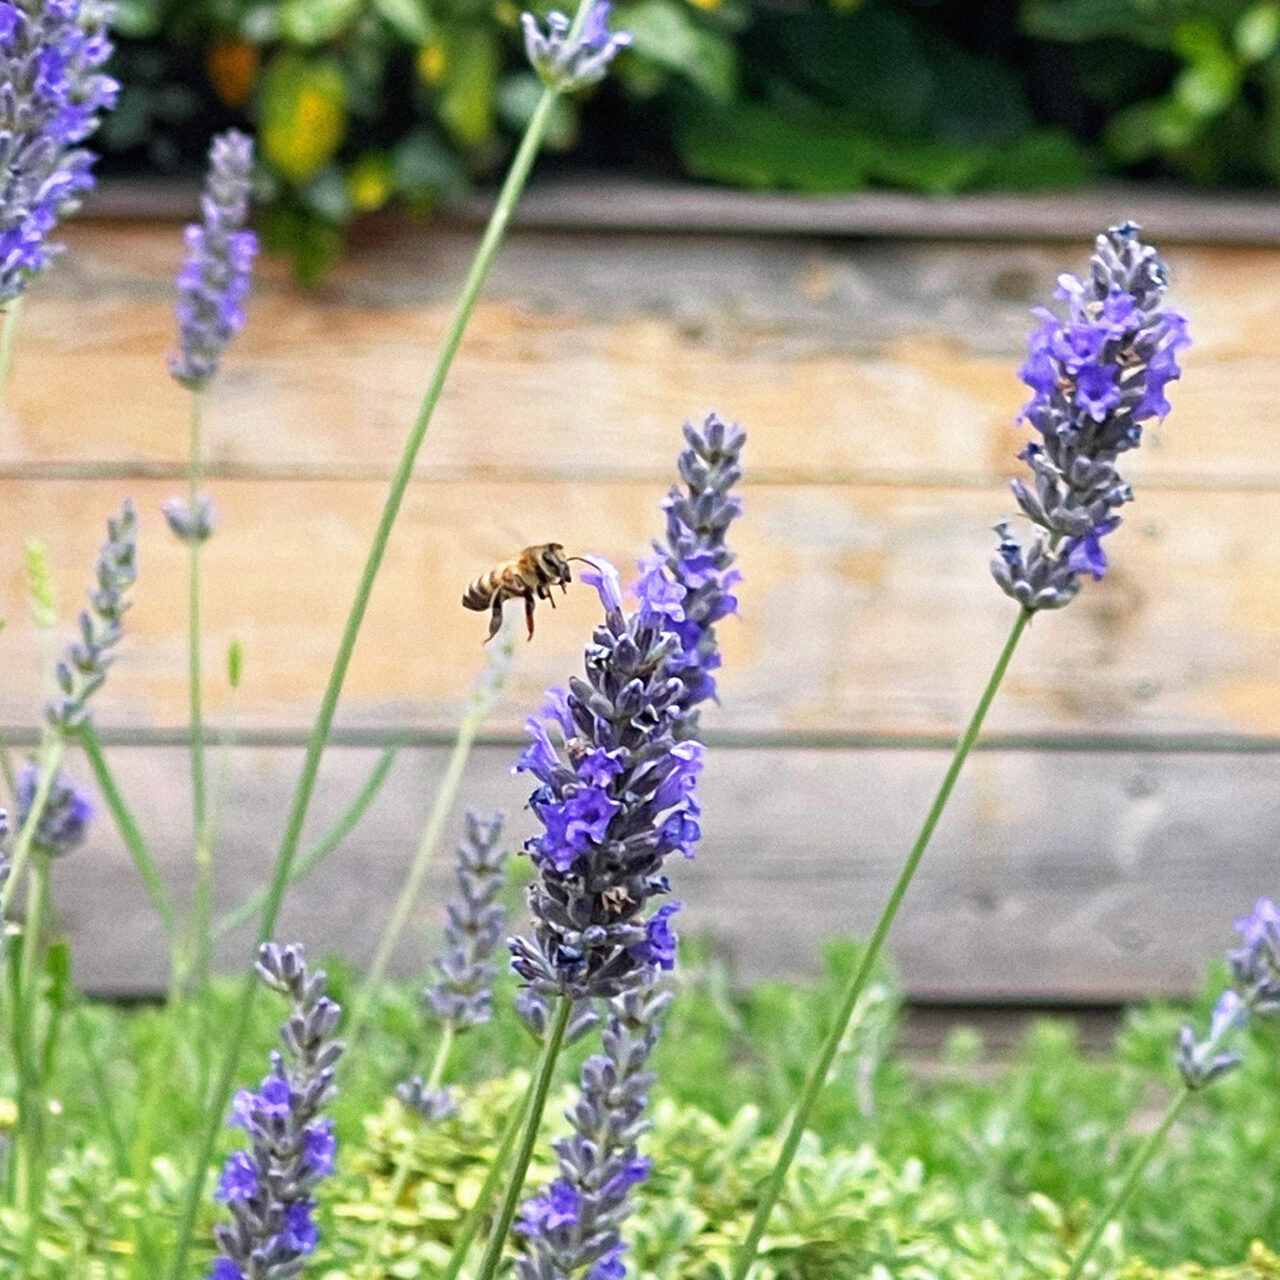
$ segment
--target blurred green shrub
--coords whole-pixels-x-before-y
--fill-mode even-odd
[[[757,188],[829,193],[884,186],[935,194],[974,189],[1039,189],[1076,185],[1103,171],[1155,176],[1168,172],[1201,183],[1273,183],[1280,179],[1280,0],[711,0],[616,0],[613,23],[635,36],[589,113],[573,100],[560,101],[549,144],[593,166],[612,164]],[[346,221],[395,201],[426,212],[499,166],[537,101],[539,86],[524,64],[517,0],[121,0],[118,68],[126,90],[102,137],[122,165],[170,170],[198,162],[213,129],[246,121],[261,133],[268,240],[292,250],[304,274],[319,275],[337,254]]]

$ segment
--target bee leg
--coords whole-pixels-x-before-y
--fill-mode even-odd
[[[556,608],[554,600],[554,596],[549,592],[546,597],[552,608],[554,609]]]
[[[503,616],[503,601],[501,597],[496,595],[492,606],[489,633],[485,640],[486,644],[496,635],[502,626]]]
[[[525,607],[528,635],[528,640],[532,640],[534,633],[534,620],[535,598],[532,593],[525,594]]]

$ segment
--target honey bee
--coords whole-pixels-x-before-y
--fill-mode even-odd
[[[491,621],[486,643],[496,635],[501,626],[505,600],[520,598],[524,600],[529,640],[534,635],[534,608],[537,599],[547,599],[555,608],[551,588],[560,584],[563,593],[573,580],[569,562],[581,557],[566,557],[562,544],[548,543],[526,547],[517,556],[479,576],[466,588],[461,601],[465,608],[477,611],[491,610]]]

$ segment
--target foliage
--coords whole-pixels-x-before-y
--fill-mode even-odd
[[[945,1277],[949,1280],[1018,1280],[1051,1275],[1084,1230],[1142,1129],[1142,1116],[1172,1089],[1169,1044],[1184,1011],[1156,1005],[1131,1012],[1109,1054],[1084,1053],[1068,1020],[1038,1020],[1012,1059],[992,1058],[972,1030],[955,1031],[939,1070],[903,1062],[893,1052],[900,1005],[883,975],[867,997],[814,1127],[801,1148],[764,1253],[765,1275],[796,1278]],[[723,970],[708,958],[690,965],[657,1055],[656,1128],[644,1144],[656,1171],[639,1195],[633,1247],[642,1274],[665,1280],[707,1280],[725,1273],[731,1245],[743,1237],[758,1185],[776,1154],[776,1131],[857,947],[832,947],[822,979],[812,987],[769,981],[742,993],[729,991]],[[196,1100],[201,1069],[191,1006],[126,1010],[92,1004],[77,1037],[60,1053],[50,1091],[60,1132],[39,1275],[128,1277],[141,1221],[152,1225],[149,1249],[163,1258],[181,1184],[179,1171],[200,1117]],[[369,1025],[369,1038],[345,1063],[338,1107],[339,1171],[325,1197],[316,1276],[346,1275],[362,1255],[397,1163],[409,1151],[412,1168],[388,1235],[385,1276],[429,1274],[446,1263],[461,1213],[473,1200],[527,1076],[506,1066],[528,1052],[527,1034],[510,1013],[511,985],[499,990],[495,1022],[467,1034],[459,1060],[461,1111],[428,1127],[390,1097],[394,1082],[433,1048],[408,987],[389,987]],[[1107,1237],[1115,1280],[1280,1280],[1280,1259],[1253,1241],[1280,1239],[1280,1211],[1273,1193],[1274,1152],[1280,1140],[1280,1093],[1273,1084],[1279,1041],[1274,1027],[1261,1026],[1244,1071],[1204,1094],[1188,1122],[1144,1182],[1122,1229]],[[148,1170],[116,1165],[88,1055],[106,1072],[113,1116],[124,1135],[149,1125],[156,1153]],[[252,1053],[271,1045],[277,1009],[255,1010]],[[209,1019],[223,1020],[237,995],[230,983],[216,986]],[[15,1209],[3,1209],[0,1259],[21,1235]],[[564,1087],[548,1112],[556,1129],[571,1096]],[[349,984],[340,964],[331,964],[331,986],[341,998]],[[553,1172],[543,1145],[530,1186]],[[572,1078],[586,1047],[577,1046],[561,1077]],[[216,1209],[209,1204],[199,1236],[205,1240]]]
[[[548,144],[597,164],[641,165],[747,187],[830,193],[885,186],[935,194],[974,189],[1044,189],[1080,184],[1098,172],[1176,173],[1201,183],[1275,182],[1280,176],[1280,6],[1272,0],[1039,0],[973,9],[961,0],[807,0],[783,7],[752,0],[617,0],[613,24],[634,36],[591,123],[580,120],[581,94],[558,101]],[[173,170],[203,154],[210,129],[248,123],[261,137],[269,242],[292,248],[304,275],[320,274],[342,247],[334,228],[396,200],[425,212],[496,170],[534,107],[539,86],[524,61],[516,4],[500,0],[124,0],[118,19],[123,102],[104,127],[105,144],[121,164]]]

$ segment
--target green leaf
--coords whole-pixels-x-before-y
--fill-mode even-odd
[[[424,0],[373,0],[373,7],[397,32],[404,39],[418,46],[428,44],[435,36],[435,27],[430,17]]]
[[[297,54],[284,54],[276,58],[265,72],[261,86],[259,139],[265,160],[281,175],[298,186],[310,180],[329,163],[343,140],[346,129],[346,85],[340,68],[332,60],[307,58]]]
[[[1193,120],[1202,120],[1220,114],[1238,95],[1241,85],[1241,74],[1231,57],[1223,52],[1204,57],[1180,73],[1174,84],[1173,99]]]
[[[1237,22],[1233,35],[1233,42],[1236,52],[1247,65],[1264,61],[1274,53],[1280,40],[1280,5],[1273,3],[1262,3],[1251,7]]]
[[[1057,189],[1084,185],[1091,177],[1089,160],[1079,143],[1064,131],[1055,129],[1034,130],[1001,148],[990,165],[980,176],[978,183],[983,189],[1031,190]]]
[[[632,37],[632,50],[641,57],[682,75],[717,102],[729,102],[735,94],[738,80],[736,55],[732,44],[720,34],[699,24],[687,4],[674,0],[639,0],[618,8],[614,29],[628,31]]]
[[[118,0],[111,25],[116,34],[132,39],[144,39],[154,36],[161,28],[163,21],[162,5],[160,0]]]
[[[494,34],[486,28],[474,25],[449,28],[444,34],[445,48],[445,64],[439,116],[457,140],[467,146],[477,146],[489,140],[494,132],[496,88],[500,61],[500,55]]]
[[[331,40],[343,32],[361,11],[364,0],[284,0],[280,13],[281,32],[288,41],[304,46],[311,46]]]
[[[432,196],[442,193],[452,195],[461,194],[466,188],[466,174],[457,156],[438,138],[427,129],[419,129],[405,136],[395,147],[392,158],[395,182],[398,190],[415,197]]]

